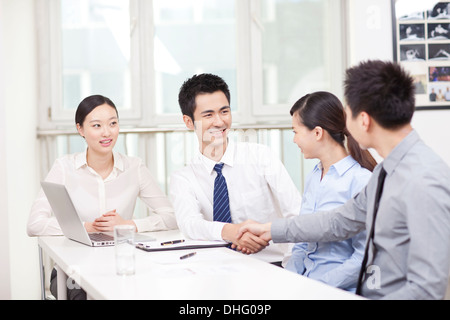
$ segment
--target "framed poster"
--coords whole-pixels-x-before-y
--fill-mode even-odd
[[[416,90],[416,110],[450,109],[450,1],[416,0],[392,0],[394,60],[400,63],[414,78]]]

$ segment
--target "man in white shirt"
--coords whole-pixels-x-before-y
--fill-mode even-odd
[[[301,196],[280,160],[275,158],[267,146],[253,143],[235,143],[227,137],[231,128],[232,120],[230,105],[230,93],[227,84],[219,77],[208,73],[194,76],[185,82],[179,92],[179,102],[187,128],[195,131],[199,142],[199,149],[191,164],[172,174],[170,184],[170,197],[174,206],[178,226],[185,236],[193,239],[212,240],[226,240],[246,253],[255,253],[264,248],[265,243],[250,234],[238,241],[236,237],[238,229],[249,220],[264,222],[269,222],[278,217],[290,217],[298,214],[301,206]],[[214,221],[214,187],[218,174],[215,168],[216,164],[223,164],[222,173],[227,185],[231,222]],[[278,246],[278,257],[274,260],[280,261],[285,252]]]

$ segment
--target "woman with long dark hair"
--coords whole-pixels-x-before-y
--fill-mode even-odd
[[[367,150],[362,150],[346,129],[346,115],[342,104],[337,97],[328,92],[316,92],[305,96],[295,103],[291,110],[293,129],[295,134],[294,141],[299,147],[306,159],[316,159],[320,161],[306,179],[300,214],[312,214],[317,211],[330,210],[344,203],[359,192],[366,185],[370,178],[371,172],[377,163]],[[350,239],[339,242],[315,243],[299,243],[294,245],[291,257],[285,267],[287,269],[345,290],[356,291],[357,280],[364,252],[365,240],[365,231]]]

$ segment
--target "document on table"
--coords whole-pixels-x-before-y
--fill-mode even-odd
[[[139,242],[136,245],[137,248],[148,252],[164,251],[179,250],[186,250],[195,249],[210,248],[225,247],[229,245],[226,241],[214,241],[192,240],[184,240],[183,242],[175,243],[171,244],[163,243],[157,241]]]

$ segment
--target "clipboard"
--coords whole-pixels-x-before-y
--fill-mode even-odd
[[[136,243],[136,248],[140,249],[147,252],[159,252],[175,250],[186,250],[199,249],[214,248],[227,247],[231,245],[224,241],[213,241],[191,240],[186,240],[182,243],[180,243],[169,245],[161,245],[161,243],[156,241]]]

